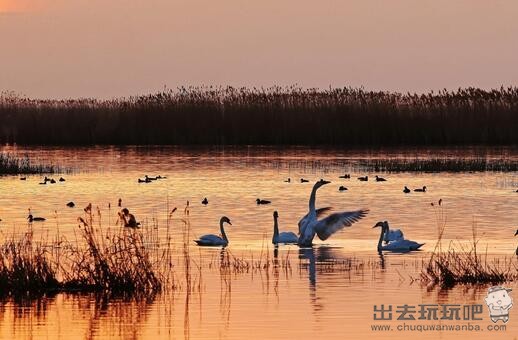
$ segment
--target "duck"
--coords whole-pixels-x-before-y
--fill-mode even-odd
[[[257,198],[256,201],[257,205],[264,205],[269,204],[272,202],[268,200],[264,200]]]
[[[403,190],[403,192],[407,194],[411,192],[411,191],[406,185]]]
[[[65,182],[66,180],[62,177],[60,177],[59,180],[59,182]]]
[[[286,183],[290,183],[291,182],[291,178],[288,177],[284,182]]]
[[[274,222],[274,228],[272,240],[272,243],[276,245],[279,244],[297,244],[298,240],[298,236],[295,233],[291,232],[279,232],[278,223],[278,212],[274,210],[273,214]]]
[[[389,242],[399,240],[404,238],[403,232],[399,229],[390,229],[387,221],[383,221],[385,222],[379,222],[372,228],[379,227],[383,227],[384,224],[386,224],[386,229],[384,233],[384,239],[385,244],[388,244]]]
[[[223,215],[220,220],[220,227],[221,237],[213,234],[209,234],[201,236],[198,240],[193,241],[199,246],[221,246],[225,247],[228,245],[229,241],[226,235],[224,228],[224,223],[232,224],[229,218]]]
[[[319,188],[331,182],[322,179],[315,183],[312,189],[309,200],[309,209],[308,214],[303,217],[299,222],[299,227],[300,233],[298,241],[298,245],[301,247],[307,247],[312,246],[312,242],[316,234],[322,241],[327,239],[336,232],[346,227],[350,227],[354,223],[358,221],[368,213],[368,209],[363,209],[355,211],[334,213],[318,221],[318,214],[315,207],[316,193]]]
[[[427,188],[428,187],[424,186],[421,188],[414,189],[414,192],[426,192]]]
[[[362,176],[357,178],[359,179],[357,180],[362,181],[368,181],[368,176]]]
[[[20,180],[25,181],[26,179],[26,177],[20,177]]]
[[[350,179],[351,177],[351,175],[349,174],[346,174],[339,176],[339,178],[346,179]]]
[[[300,180],[301,183],[305,183],[309,182],[309,180],[302,178]]]
[[[341,192],[343,191],[347,191],[349,189],[344,186],[340,186],[338,190]]]
[[[75,203],[72,201],[71,201],[67,203],[66,206],[71,208],[75,207]]]
[[[57,182],[52,178],[50,181],[51,184],[55,184]]]
[[[386,245],[382,245],[382,241],[384,240],[384,234],[389,230],[389,226],[387,221],[379,222],[372,228],[381,227],[381,231],[380,236],[377,247],[378,252],[386,251],[399,252],[407,252],[419,250],[425,243],[420,243],[402,238],[400,239],[388,242]]]
[[[375,177],[375,180],[378,182],[386,181],[386,179],[378,176],[377,174]]]
[[[208,199],[205,197],[202,201],[201,203],[204,205],[208,205]]]
[[[46,218],[40,217],[35,217],[31,214],[29,214],[27,218],[29,222],[29,223],[36,222],[41,222],[46,220]]]

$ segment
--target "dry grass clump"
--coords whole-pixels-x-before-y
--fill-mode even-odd
[[[141,231],[128,228],[124,229],[122,233],[114,234],[104,234],[93,226],[93,219],[90,212],[88,220],[80,218],[79,223],[82,238],[86,244],[85,249],[77,248],[72,252],[70,270],[71,274],[63,286],[70,289],[105,291],[116,294],[129,292],[148,293],[160,291],[162,287],[162,281],[154,266],[151,262],[151,253],[144,244],[144,236]]]
[[[444,287],[449,287],[459,284],[497,284],[502,282],[518,280],[518,264],[515,257],[500,259],[488,259],[487,251],[482,255],[477,252],[477,246],[478,242],[476,225],[473,223],[472,230],[473,240],[470,248],[458,244],[458,251],[451,243],[446,251],[442,250],[441,242],[446,226],[447,219],[441,201],[437,204],[432,204],[436,210],[436,214],[438,230],[438,241],[430,258],[421,275],[423,281],[432,284],[438,284]]]
[[[21,158],[20,158],[7,153],[0,153],[0,175],[5,174],[5,175],[18,174],[33,174],[56,173],[63,172],[63,170],[59,167],[51,165],[34,164],[27,155]]]
[[[10,239],[4,242],[0,247],[0,290],[1,294],[6,295],[10,293],[14,295],[37,294],[43,293],[60,289],[61,285],[57,278],[58,267],[48,257],[48,252],[44,247],[34,244],[33,239],[33,233],[29,230],[20,240]]]
[[[518,171],[518,162],[510,159],[497,159],[491,160],[481,157],[468,159],[462,158],[447,158],[399,159],[395,158],[391,159],[369,159],[360,161],[360,166],[379,172],[461,172],[472,171],[481,172],[490,171],[503,172]]]

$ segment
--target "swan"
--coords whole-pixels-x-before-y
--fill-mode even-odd
[[[368,176],[364,176],[362,177],[358,177],[358,180],[361,181],[368,181]]]
[[[208,205],[208,199],[205,197],[202,201],[201,203],[204,205]]]
[[[424,186],[421,188],[414,189],[414,192],[426,192],[427,188],[428,187]]]
[[[402,239],[392,241],[387,244],[383,246],[382,242],[384,239],[384,234],[388,231],[389,227],[388,222],[387,221],[383,222],[378,222],[373,228],[380,226],[381,230],[380,236],[377,247],[378,253],[384,250],[388,251],[399,252],[408,252],[418,250],[425,243],[418,243],[414,241]]]
[[[345,187],[343,186],[340,186],[338,190],[340,191],[344,191],[349,190]]]
[[[36,222],[45,221],[46,219],[42,217],[34,217],[32,216],[34,215],[30,214],[29,213],[28,218],[29,223]]]
[[[229,218],[225,216],[223,216],[220,220],[220,230],[222,237],[213,234],[209,234],[201,236],[198,240],[194,240],[198,245],[199,246],[223,246],[223,247],[227,246],[229,242],[225,232],[223,224],[227,223],[230,225],[232,225]]]
[[[368,212],[367,208],[351,212],[341,212],[332,214],[320,220],[317,219],[318,215],[315,208],[316,192],[320,187],[331,182],[328,181],[322,179],[316,182],[311,192],[309,202],[309,211],[307,215],[303,217],[299,223],[299,229],[300,233],[298,241],[299,246],[311,246],[315,233],[321,240],[325,240],[337,231],[350,226],[355,222],[364,217]]]
[[[291,232],[280,232],[279,234],[278,221],[278,212],[274,211],[273,215],[274,221],[274,230],[272,239],[272,243],[275,244],[280,244],[278,243],[287,244],[297,244],[298,242],[298,237],[295,233]]]
[[[399,240],[404,238],[403,232],[399,229],[390,229],[387,221],[383,221],[385,222],[379,222],[374,226],[377,227],[383,227],[383,224],[387,223],[386,224],[387,226],[385,231],[383,241],[384,239],[385,244],[390,243],[388,242]]]
[[[411,192],[411,191],[406,185],[403,190],[404,194],[405,192],[406,194]]]
[[[272,202],[267,200],[262,200],[258,198],[257,197],[256,202],[259,205],[264,205],[269,204]]]
[[[386,181],[386,179],[378,176],[376,174],[375,179],[377,182]]]

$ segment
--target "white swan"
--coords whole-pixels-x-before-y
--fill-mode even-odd
[[[299,229],[300,233],[298,241],[299,246],[311,246],[315,233],[321,240],[325,240],[333,234],[347,226],[351,226],[355,222],[356,222],[368,213],[368,209],[357,210],[359,211],[334,213],[320,220],[317,219],[318,215],[315,208],[316,192],[320,187],[331,182],[320,179],[322,180],[316,182],[312,190],[309,201],[309,211],[307,215],[303,217],[299,223]]]
[[[298,237],[295,233],[291,232],[280,232],[279,234],[278,221],[278,212],[274,211],[273,215],[274,221],[274,230],[272,239],[272,243],[275,244],[296,244],[298,241]]]
[[[227,246],[229,242],[225,232],[223,224],[227,223],[230,225],[232,225],[228,217],[224,216],[220,219],[220,227],[221,237],[213,234],[209,234],[201,236],[198,240],[193,240],[200,246]]]
[[[408,252],[418,250],[425,243],[418,243],[414,241],[402,239],[392,241],[387,244],[383,246],[382,243],[384,236],[385,232],[388,230],[389,226],[387,221],[383,222],[378,222],[373,228],[381,226],[381,232],[377,247],[378,252],[384,251],[403,252]]]
[[[377,227],[383,227],[383,224],[386,223],[387,227],[386,226],[386,231],[384,232],[384,236],[383,240],[386,244],[392,241],[396,241],[404,238],[403,232],[399,229],[389,229],[388,223],[389,222],[385,221],[383,222],[379,222],[374,226]]]

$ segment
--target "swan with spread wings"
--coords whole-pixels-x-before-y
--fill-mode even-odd
[[[328,181],[322,179],[316,182],[311,192],[309,202],[309,212],[299,221],[299,234],[298,245],[302,247],[312,246],[311,245],[316,234],[322,241],[328,239],[331,235],[345,227],[349,227],[362,218],[368,213],[368,209],[362,209],[350,212],[342,212],[334,213],[322,219],[318,219],[322,214],[331,209],[327,207],[319,209],[315,209],[316,197],[316,191],[322,186],[331,183]]]

